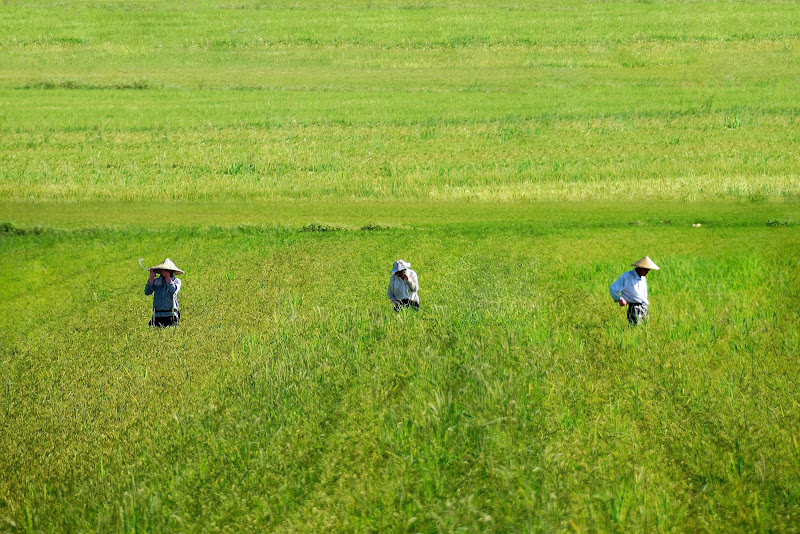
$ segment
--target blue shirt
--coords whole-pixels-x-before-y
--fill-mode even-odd
[[[615,282],[610,287],[611,298],[616,302],[619,302],[620,298],[624,298],[628,303],[649,305],[648,294],[648,289],[646,277],[637,275],[635,269],[625,273]]]
[[[158,276],[152,284],[148,282],[145,287],[145,295],[154,294],[153,308],[155,317],[169,317],[174,316],[179,309],[178,299],[177,297],[181,287],[181,280],[173,277],[168,284],[163,277]]]

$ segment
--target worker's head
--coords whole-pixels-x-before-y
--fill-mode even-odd
[[[174,277],[177,274],[184,274],[184,271],[177,267],[173,261],[168,257],[164,262],[152,267],[153,271],[160,274],[165,277],[168,273],[170,277]]]
[[[397,260],[394,264],[392,269],[391,274],[399,274],[406,270],[406,269],[411,267],[411,264],[403,260]]]
[[[639,276],[646,276],[650,270],[658,270],[660,269],[647,255],[641,259],[631,265],[634,266],[636,271]]]

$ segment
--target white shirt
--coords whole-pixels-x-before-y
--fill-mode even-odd
[[[637,275],[635,269],[625,273],[615,282],[610,287],[611,298],[617,303],[623,297],[628,303],[639,304],[645,304],[649,305],[648,294],[648,289],[646,277]]]
[[[399,277],[396,273],[391,276],[387,295],[390,300],[400,300],[407,299],[419,303],[419,296],[418,294],[419,286],[417,273],[411,269],[407,269],[403,271],[407,274],[409,279],[406,281]]]

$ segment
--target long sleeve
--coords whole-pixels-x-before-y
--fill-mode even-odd
[[[611,297],[615,302],[619,302],[620,298],[622,297],[621,293],[625,286],[625,279],[628,273],[625,273],[616,281],[610,286],[610,291]]]
[[[409,271],[408,274],[409,280],[405,280],[395,275],[391,275],[387,293],[387,297],[391,300],[402,300],[409,299],[416,300],[415,297],[418,286],[417,278],[415,273]]]
[[[616,282],[610,286],[610,293],[613,300],[619,302],[620,298],[624,298],[628,303],[635,304],[643,303],[644,304],[649,304],[647,282],[645,277],[639,275],[634,271],[628,271],[621,276]]]
[[[408,280],[404,280],[396,275],[391,275],[387,295],[390,300],[411,300],[415,302],[419,302],[418,290],[419,286],[417,274],[409,269],[406,272],[408,276]]]
[[[172,278],[170,282],[166,286],[166,290],[171,294],[176,294],[180,291],[181,285],[181,280],[177,278]]]
[[[171,315],[179,309],[178,296],[182,284],[180,279],[176,278],[172,278],[168,284],[164,278],[159,277],[151,284],[148,283],[145,289],[146,294],[154,294],[153,307],[155,316],[166,316]]]
[[[153,284],[149,282],[147,282],[145,286],[144,294],[148,296],[152,294],[155,290],[155,288]]]
[[[409,275],[409,279],[405,282],[408,288],[410,293],[416,293],[419,288],[418,277],[415,271],[410,271]]]

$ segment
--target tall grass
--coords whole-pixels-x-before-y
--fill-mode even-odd
[[[738,223],[705,211],[705,226],[663,224],[588,226],[579,221],[411,227],[404,229],[304,232],[289,228],[198,229],[186,232],[46,230],[1,238],[2,298],[14,312],[0,317],[3,397],[0,465],[4,529],[49,531],[380,530],[438,531],[443,530],[791,530],[800,516],[797,406],[793,399],[798,345],[797,286],[792,280],[800,241],[793,226]],[[137,258],[171,255],[186,272],[181,299],[185,319],[179,329],[156,331],[146,327],[150,308]],[[653,253],[663,270],[650,275],[653,323],[632,330],[607,295],[607,286],[642,253]],[[423,311],[394,315],[384,295],[389,265],[399,256],[410,260],[421,275]]]
[[[798,74],[800,18],[796,2],[427,2],[209,1],[157,6],[150,2],[10,2],[0,7],[0,456],[0,532],[398,531],[407,532],[699,531],[792,532],[800,525],[800,416],[796,399],[798,334]],[[158,262],[168,255],[185,270],[180,329],[152,330],[139,257]],[[650,276],[653,321],[632,329],[607,295],[608,284],[646,253],[663,267]],[[409,259],[421,276],[421,312],[393,314],[384,295],[392,260]]]

